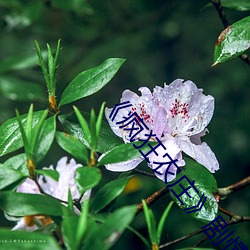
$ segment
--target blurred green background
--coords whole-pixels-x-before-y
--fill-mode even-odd
[[[57,73],[57,95],[59,99],[66,85],[81,71],[96,66],[109,57],[121,57],[127,60],[111,82],[98,93],[76,103],[80,110],[89,111],[93,106],[97,111],[104,100],[109,108],[119,102],[122,92],[126,89],[137,91],[140,86],[147,86],[152,90],[154,86],[172,82],[176,78],[190,79],[207,94],[214,96],[216,103],[214,116],[208,127],[210,132],[204,139],[215,153],[220,164],[220,169],[215,175],[219,187],[225,187],[242,179],[250,174],[249,144],[250,134],[249,130],[250,118],[249,106],[250,102],[249,66],[238,58],[212,68],[214,44],[223,27],[214,7],[204,8],[209,1],[157,0],[108,0],[104,1],[92,0],[0,0],[0,117],[0,124],[15,115],[15,108],[26,114],[31,101],[35,103],[35,110],[46,108],[46,90],[41,70],[38,66],[33,41],[37,40],[44,50],[48,42],[55,49],[58,38],[62,39],[62,48],[59,58],[59,67]],[[162,243],[169,241],[198,229],[205,224],[195,221],[174,205],[167,221]],[[155,178],[139,177],[139,185],[135,191],[125,194],[116,202],[117,206],[139,202],[165,185]],[[250,215],[249,190],[246,189],[233,194],[219,205],[238,215]],[[112,249],[145,249],[137,237],[126,232]],[[250,245],[250,227],[248,222],[231,227],[245,244]],[[54,143],[52,149],[40,167],[56,163],[65,153]],[[157,201],[152,207],[158,219],[171,198],[164,197]],[[226,9],[226,13],[232,23],[248,15],[250,12],[239,12]],[[143,214],[135,219],[134,226],[147,236]],[[174,249],[193,245],[202,235],[169,248]],[[117,175],[104,170],[105,178],[115,179]],[[23,89],[35,88],[34,93],[21,94]],[[62,113],[72,112],[72,106],[62,107]],[[6,225],[6,220],[1,217],[1,224]],[[213,246],[208,240],[203,246]],[[143,163],[141,169],[148,170]]]

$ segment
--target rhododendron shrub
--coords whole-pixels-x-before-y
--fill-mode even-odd
[[[0,227],[0,249],[55,249],[90,250],[121,249],[116,245],[124,236],[123,241],[137,237],[145,249],[156,250],[174,245],[195,235],[202,234],[198,242],[186,245],[188,250],[193,245],[197,247],[225,227],[250,220],[248,216],[236,215],[222,207],[220,203],[230,194],[248,186],[250,182],[248,177],[226,188],[218,188],[215,173],[226,167],[220,165],[217,157],[216,147],[211,143],[206,144],[206,135],[213,121],[214,110],[224,108],[216,105],[214,94],[200,88],[200,83],[179,78],[151,89],[144,82],[139,89],[140,94],[129,91],[125,85],[123,93],[115,93],[115,105],[107,98],[96,112],[93,108],[90,112],[75,102],[94,94],[111,81],[116,84],[113,78],[125,62],[123,58],[110,58],[95,67],[82,71],[67,84],[61,95],[56,92],[56,76],[61,45],[60,39],[54,52],[47,44],[47,52],[42,51],[36,40],[35,48],[46,86],[47,102],[44,101],[42,111],[31,103],[26,113],[16,108],[16,115],[0,125],[0,208],[10,227]],[[249,48],[249,16],[225,28],[216,42],[214,66],[239,56],[249,65],[249,58],[241,53]],[[195,226],[187,222],[187,231],[192,227],[199,226],[194,232],[188,231],[177,239],[172,239],[171,231],[174,226],[181,233],[185,219],[196,222]],[[239,241],[228,240],[229,244],[234,243],[234,249],[244,249],[243,238]],[[39,95],[41,90],[36,89],[22,91]],[[220,13],[219,1],[212,1]],[[219,217],[224,220],[223,224],[215,225]],[[171,216],[175,219],[174,224],[170,226]],[[58,147],[63,157],[57,157]],[[45,163],[52,158],[54,163]],[[223,219],[222,214],[229,217],[229,219]],[[144,217],[137,217],[143,211]],[[210,138],[214,136],[211,128]],[[17,68],[23,65],[19,62]],[[157,206],[151,206],[157,201]],[[128,232],[122,237],[124,231]],[[176,225],[179,220],[181,225]],[[64,112],[70,109],[69,113]]]

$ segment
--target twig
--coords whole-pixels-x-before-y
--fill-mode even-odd
[[[211,0],[212,3],[215,7],[224,26],[224,28],[228,28],[226,27],[230,26],[230,23],[227,17],[226,16],[221,4],[220,0]]]
[[[219,210],[220,211],[225,214],[229,216],[230,218],[230,219],[234,217],[235,215],[223,208],[219,206],[218,208]]]
[[[142,175],[143,175],[151,177],[155,177],[155,175],[154,174],[143,171],[142,170],[134,169],[134,172],[136,172]]]
[[[219,188],[218,191],[219,194],[222,198],[227,196],[232,193],[240,190],[250,185],[250,176],[247,177],[240,181],[227,187],[223,188]]]
[[[201,238],[198,242],[193,245],[193,247],[198,247],[199,246],[209,238],[206,234],[205,236]]]
[[[181,237],[170,242],[160,245],[159,248],[163,248],[167,247],[171,245],[173,245],[187,239],[192,237],[196,235],[201,233],[207,229],[205,227],[204,229],[200,229],[191,233]]]
[[[196,235],[201,233],[207,229],[207,227],[202,229],[201,229],[184,236],[181,237],[177,239],[159,246],[159,248],[162,248],[167,247],[171,245],[175,244],[192,237]],[[237,224],[239,223],[246,222],[250,221],[250,216],[245,216],[233,215],[233,216],[230,220],[226,222],[229,225]],[[196,244],[201,244],[206,240],[204,236],[201,240],[195,244],[195,246],[199,246]],[[224,223],[220,223],[223,225],[224,225]]]
[[[145,200],[146,204],[149,205],[151,204],[161,197],[168,193],[169,191],[168,187],[166,187],[168,186],[164,187],[157,191],[147,198]],[[136,214],[140,213],[143,209],[143,204],[142,203],[138,204],[138,205]]]
[[[215,7],[223,24],[224,28],[228,28],[226,27],[230,26],[230,23],[226,15],[225,14],[225,13],[221,4],[221,1],[219,0],[211,0],[211,2]],[[239,57],[245,62],[249,65],[250,65],[250,60],[247,54],[241,54]]]
[[[46,195],[62,203],[68,204],[68,202],[66,201],[64,201],[49,194],[45,192],[44,191],[37,180],[38,179],[32,179],[36,184],[38,188],[40,193],[44,195]]]

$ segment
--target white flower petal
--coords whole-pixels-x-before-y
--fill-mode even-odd
[[[207,96],[202,93],[203,89],[198,89],[195,84],[191,81],[185,81],[181,79],[177,79],[170,84],[165,86],[164,88],[159,87],[155,87],[153,95],[160,105],[166,109],[168,113],[168,120],[170,124],[171,128],[172,135],[174,136],[177,134],[189,136],[197,134],[204,130],[210,121],[212,117],[214,110],[214,98],[208,94]]]
[[[204,141],[201,145],[197,145],[193,144],[190,140],[179,140],[179,144],[182,150],[188,155],[199,163],[207,168],[211,173],[215,173],[215,171],[219,169],[219,164],[217,160],[215,155],[207,144]]]
[[[129,171],[133,169],[138,165],[145,159],[142,157],[140,157],[135,159],[122,162],[111,164],[107,164],[105,165],[106,169],[112,171],[116,172],[120,172]]]
[[[56,198],[66,201],[67,201],[68,197],[68,190],[70,189],[72,196],[73,199],[79,198],[80,194],[77,188],[74,177],[76,169],[82,165],[76,163],[74,159],[72,159],[68,162],[66,161],[68,161],[67,157],[62,157],[58,162],[56,168],[59,174],[59,178],[58,181],[56,181],[48,177],[43,177],[39,180],[39,184],[41,185],[45,192],[51,195]]]
[[[36,194],[40,194],[40,192],[35,182],[29,178],[28,178],[17,188],[16,192],[25,193]]]
[[[158,167],[157,172],[154,172],[157,177],[163,181],[165,181],[165,174],[167,178],[167,182],[169,182],[175,179],[176,178],[177,168],[174,163],[169,166],[169,164],[165,164],[158,168],[161,165],[156,163],[166,163],[171,161],[172,160],[170,159],[175,160],[178,159],[176,163],[178,167],[181,167],[185,165],[185,161],[182,159],[182,155],[181,150],[177,144],[175,139],[168,135],[165,141],[161,143],[165,146],[166,150],[161,146],[160,146],[155,150],[158,154],[158,156],[153,152],[149,155],[149,159],[150,163],[148,164],[150,168],[156,170]],[[171,159],[167,156],[163,157],[167,152]],[[158,172],[162,174],[160,174],[156,173]],[[174,174],[169,174],[172,173]]]

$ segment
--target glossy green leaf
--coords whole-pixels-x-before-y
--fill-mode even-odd
[[[44,111],[41,118],[38,122],[36,126],[32,129],[32,135],[30,144],[31,152],[34,154],[38,153],[37,158],[39,161],[39,158],[43,159],[42,158],[42,156],[40,157],[39,154],[41,152],[41,154],[44,154],[40,151],[39,146],[43,150],[44,147],[46,149],[46,146],[43,145],[43,140],[42,136],[47,136],[46,130],[49,128],[49,136],[48,136],[50,139],[50,132],[51,125],[48,121],[50,120],[48,118],[47,123],[45,120],[48,114],[48,110],[44,110]],[[50,147],[51,143],[49,140],[49,144],[46,140],[46,144],[47,142]],[[52,121],[52,127],[55,126]],[[56,118],[54,117],[52,117],[52,120]],[[46,126],[48,123],[50,126]],[[41,143],[40,143],[39,139],[41,139]],[[37,146],[38,146],[37,152],[36,149]],[[45,154],[48,152],[46,150]],[[43,134],[41,133],[46,132]],[[42,144],[40,145],[37,144]],[[55,120],[54,121],[55,123]],[[54,135],[53,136],[54,138]]]
[[[99,139],[97,145],[97,152],[103,153],[108,151],[117,146],[123,144],[123,141],[118,137],[114,134],[107,122],[103,121],[102,124],[100,132]],[[59,119],[63,126],[69,133],[73,135],[77,138],[85,145],[89,148],[90,147],[83,133],[81,128],[78,123],[77,119],[75,118],[74,114],[67,114],[69,115],[65,115],[59,116]],[[89,118],[89,114],[85,113],[84,114],[85,117]]]
[[[171,201],[166,208],[163,214],[162,215],[157,228],[157,243],[160,244],[161,237],[163,228],[166,220],[170,211],[171,208],[173,204],[173,201]]]
[[[38,233],[36,232],[16,231],[12,231],[2,228],[0,228],[0,233],[1,237],[0,241],[0,249],[3,250],[9,249],[12,250],[29,250],[33,249],[40,250],[59,250],[61,249],[56,242],[53,237],[47,234]]]
[[[62,231],[64,242],[67,247],[67,249],[81,249],[78,247],[82,244],[82,239],[85,233],[87,228],[88,214],[88,201],[84,201],[81,214],[80,216],[73,216],[65,217],[62,223]]]
[[[250,47],[250,16],[249,16],[245,18],[244,18],[228,27],[220,34],[216,43],[214,54],[214,62],[213,66],[219,63],[225,62],[240,55]]]
[[[14,151],[22,147],[23,143],[21,135],[19,128],[19,125],[16,117],[8,120],[0,126],[0,156],[2,156],[6,154]],[[33,127],[37,124],[42,115],[44,111],[37,111],[39,112],[34,112],[33,123]],[[21,117],[22,123],[25,126],[27,115],[27,114],[19,116]]]
[[[21,172],[9,167],[9,166],[4,165],[0,164],[0,190],[1,190],[10,185],[16,182],[17,181],[22,180],[27,176],[21,173]]]
[[[221,3],[223,7],[228,7],[226,8],[234,9],[240,11],[246,11],[250,10],[250,1],[248,0],[236,0],[238,1],[232,0],[221,0]]]
[[[181,172],[177,174],[177,178],[173,181],[168,183],[169,186],[177,181],[185,175],[190,182],[195,181],[194,184],[195,188],[198,190],[198,194],[192,187],[187,191],[191,197],[190,199],[187,194],[183,194],[180,198],[184,204],[183,206],[181,203],[172,192],[172,190],[178,195],[184,190],[179,186],[180,182],[184,188],[188,188],[190,185],[186,179],[183,179],[178,183],[171,187],[169,187],[171,196],[176,203],[183,209],[188,208],[195,206],[199,203],[201,197],[204,193],[204,196],[201,202],[201,204],[206,196],[207,198],[201,210],[194,212],[188,213],[193,217],[203,222],[207,223],[215,219],[217,215],[218,211],[218,204],[214,196],[218,191],[217,183],[213,175],[203,166],[193,160],[189,159],[185,159],[186,163],[185,167],[181,168]],[[195,210],[195,209],[186,210],[185,212]],[[197,209],[201,207],[200,205]]]
[[[100,181],[102,177],[101,170],[95,167],[80,167],[82,168],[77,168],[75,176],[76,183],[79,191],[82,194],[89,189],[95,187]]]
[[[88,223],[89,205],[89,200],[86,200],[83,202],[82,211],[78,222],[76,236],[77,247],[79,248],[80,245],[84,235],[85,235],[87,229]]]
[[[36,173],[40,175],[47,176],[45,177],[50,177],[52,179],[56,181],[58,181],[59,177],[59,173],[55,170],[49,169],[40,169],[36,170]]]
[[[132,176],[127,176],[129,177],[125,177],[117,179],[106,184],[100,189],[97,192],[92,201],[91,206],[91,207],[94,212],[98,212],[104,208],[108,205],[116,198],[122,193],[128,181]]]
[[[75,110],[76,116],[80,125],[84,136],[90,148],[91,142],[91,135],[90,131],[89,126],[86,120],[82,114],[78,109],[77,107],[73,106],[74,110]]]
[[[138,149],[136,149],[133,145],[134,143],[137,147],[139,146],[143,143],[141,142],[137,142],[133,143],[129,143],[120,145],[114,148],[103,157],[101,159],[97,166],[99,166],[108,164],[121,162],[131,160],[139,157],[142,156],[140,152],[139,151],[140,149],[143,153],[147,153],[150,149],[148,145],[144,145],[144,146]],[[154,146],[155,142],[150,142],[151,145]]]
[[[66,207],[56,200],[48,196],[36,194],[19,193],[11,192],[1,192],[0,195],[0,208],[5,212],[12,216],[38,215],[41,214],[53,216],[62,216],[63,214],[63,210],[67,208]]]
[[[46,100],[43,88],[38,84],[27,82],[13,77],[1,76],[0,79],[0,93],[7,98],[11,100],[20,101],[26,101],[24,102],[31,101],[41,101],[41,102]]]
[[[134,218],[137,207],[135,206],[126,206],[115,211],[107,217],[103,224],[93,227],[88,236],[86,240],[86,244],[84,245],[83,250],[96,249],[100,249],[104,250],[108,249],[115,243],[126,228],[131,222]]]
[[[61,106],[75,101],[93,94],[97,92],[107,84],[114,76],[125,60],[120,58],[112,58],[106,60],[98,66],[82,72],[75,77],[69,84],[63,92],[59,106]]]
[[[56,117],[54,116],[46,120],[45,121],[42,128],[41,134],[39,138],[37,153],[37,160],[38,162],[42,160],[46,155],[50,148],[53,142],[55,136],[56,126]]]
[[[129,230],[139,237],[148,249],[152,248],[151,247],[151,245],[149,241],[140,233],[131,227],[129,226],[127,227],[128,229]]]
[[[105,102],[104,102],[101,107],[97,118],[96,125],[96,135],[98,141],[98,139],[100,134],[102,123],[103,117],[105,106]]]
[[[86,147],[82,142],[72,135],[62,132],[56,132],[56,139],[61,148],[63,149],[70,154],[81,163],[84,164],[88,165],[88,153]]]
[[[89,129],[90,127],[91,143],[91,148],[94,152],[96,149],[97,140],[96,135],[96,117],[94,109],[91,109],[90,118],[90,124]]]
[[[27,168],[26,161],[27,160],[26,157],[25,153],[21,153],[23,154],[16,155],[12,157],[11,157],[4,162],[4,165],[8,166],[10,168],[17,170],[25,175],[29,176],[29,172]]]
[[[142,199],[143,209],[144,213],[148,229],[148,231],[150,239],[152,245],[155,244],[157,244],[157,236],[156,223],[154,215],[151,209],[149,209],[145,201],[143,200]]]
[[[72,216],[68,217],[65,217],[62,223],[62,231],[64,242],[67,248],[67,249],[71,250],[75,250],[79,248],[77,248],[76,235],[77,231],[77,227],[79,220],[78,216]]]

